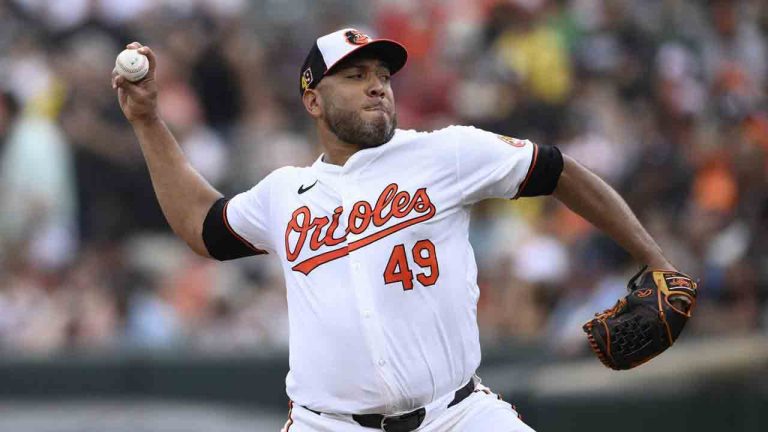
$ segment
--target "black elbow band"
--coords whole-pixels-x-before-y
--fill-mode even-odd
[[[526,179],[520,189],[518,196],[529,197],[546,195],[550,195],[554,192],[563,169],[563,158],[561,153],[557,147],[553,146],[539,146],[535,149],[534,157]]]
[[[221,198],[214,203],[210,209],[204,221],[202,235],[204,243],[210,255],[214,258],[221,261],[268,253],[255,247],[232,230],[227,220],[226,213],[226,208],[228,200]]]

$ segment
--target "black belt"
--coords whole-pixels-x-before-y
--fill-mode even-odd
[[[404,414],[396,416],[387,416],[379,414],[352,415],[352,418],[359,424],[364,427],[372,428],[382,430],[386,432],[409,432],[418,428],[423,421],[426,415],[426,411],[423,407],[414,411]],[[453,400],[448,404],[447,409],[459,403],[472,394],[475,388],[474,378],[472,379],[464,386],[455,392]],[[322,413],[306,408],[318,415]]]

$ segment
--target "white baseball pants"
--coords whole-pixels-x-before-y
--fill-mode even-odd
[[[536,432],[519,418],[518,414],[509,403],[500,400],[498,396],[482,385],[478,385],[474,393],[458,404],[450,408],[436,408],[428,411],[422,425],[413,432]],[[317,414],[298,405],[292,405],[288,420],[281,432],[375,432],[376,429],[361,426],[353,420],[351,416],[331,414]],[[449,401],[447,398],[443,407],[447,406]],[[453,394],[449,394],[449,399],[453,398]]]

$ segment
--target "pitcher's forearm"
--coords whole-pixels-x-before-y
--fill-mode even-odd
[[[221,197],[220,193],[209,184],[189,163],[175,139],[161,119],[155,119],[150,121],[134,122],[133,127],[139,142],[149,170],[153,187],[162,210],[173,231],[180,237],[198,254],[208,256],[207,250],[202,239],[202,229],[204,220],[212,204]]]
[[[663,255],[661,249],[641,224],[629,207],[616,191],[596,175],[571,158],[564,155],[564,169],[555,191],[554,196],[575,212],[603,231],[639,261],[653,268],[674,270],[674,268]]]

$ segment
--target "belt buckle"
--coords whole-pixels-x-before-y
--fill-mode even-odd
[[[418,428],[424,420],[427,411],[423,407],[412,412],[396,416],[386,416],[382,417],[381,424],[380,426],[382,431],[387,432],[409,432]],[[395,429],[401,425],[407,427],[403,429]],[[416,417],[417,418],[411,422],[412,417]],[[408,425],[403,425],[403,422],[408,422]],[[388,427],[395,427],[392,429],[388,429]]]

